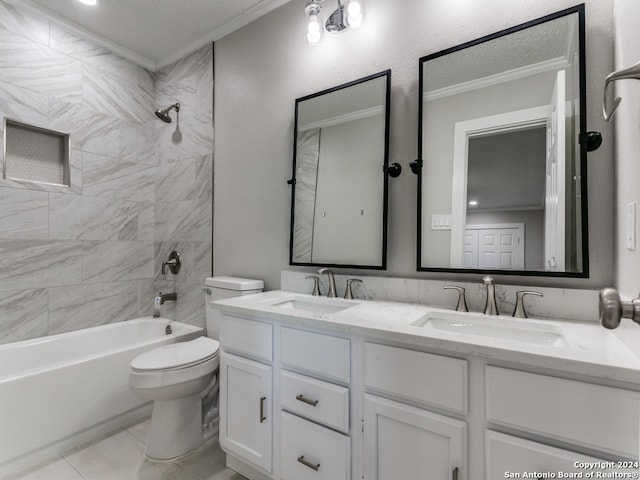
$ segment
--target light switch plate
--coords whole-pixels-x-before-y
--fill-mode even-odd
[[[636,250],[636,202],[629,202],[625,207],[625,224],[626,228],[625,235],[625,245],[628,250]]]
[[[432,230],[451,230],[451,215],[432,215]]]

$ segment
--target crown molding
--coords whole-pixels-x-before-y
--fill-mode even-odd
[[[158,70],[172,64],[210,43],[220,39],[254,21],[272,11],[290,2],[292,0],[275,0],[265,5],[265,1],[251,7],[212,31],[200,37],[195,41],[171,54],[155,64],[155,69]]]
[[[384,106],[381,105],[341,115],[302,125],[297,128],[299,132],[305,131],[317,128],[322,128],[341,124],[352,121],[374,116],[384,114],[385,110]]]
[[[496,74],[430,91],[423,91],[423,102],[431,101],[475,90],[480,88],[484,88],[549,71],[554,71],[569,67],[570,64],[565,57],[559,57],[553,59],[510,70]]]
[[[186,46],[177,50],[159,61],[152,60],[89,30],[70,20],[65,18],[50,10],[30,0],[4,0],[9,4],[63,28],[80,37],[90,41],[152,72],[156,71],[174,63],[208,44],[225,36],[289,2],[291,0],[277,0],[270,2],[261,2],[246,10],[210,32],[200,37]]]
[[[19,9],[24,10],[44,20],[55,24],[82,38],[83,38],[109,50],[118,55],[129,60],[138,65],[150,71],[155,71],[155,63],[151,60],[129,49],[107,39],[81,26],[74,22],[59,15],[44,7],[29,0],[4,0],[8,3]]]

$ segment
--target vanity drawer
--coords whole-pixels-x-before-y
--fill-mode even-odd
[[[281,379],[281,388],[280,392],[282,408],[347,434],[349,430],[349,389],[344,387],[282,370]]]
[[[220,343],[225,350],[243,354],[262,360],[271,362],[273,357],[272,325],[265,323],[227,315],[223,315],[221,320],[220,337]]]
[[[487,431],[485,435],[486,473],[486,479],[495,479],[506,478],[506,472],[521,473],[519,474],[534,472],[541,474],[550,473],[555,473],[556,477],[545,477],[549,478],[557,478],[558,473],[577,473],[591,471],[580,464],[601,464],[604,460],[589,456],[504,434],[491,431]],[[602,471],[605,469],[597,468],[594,471]]]
[[[281,412],[281,466],[282,480],[346,480],[350,478],[350,438],[285,412]]]
[[[285,327],[281,329],[281,359],[282,365],[299,369],[313,373],[341,382],[348,383],[350,379],[350,340],[323,334],[313,333]]]
[[[628,458],[636,458],[638,451],[638,431],[640,403],[640,394],[634,391],[491,366],[486,366],[486,418],[489,422],[527,431]]]
[[[366,342],[364,349],[364,360],[365,370],[364,381],[367,388],[396,397],[464,414],[468,413],[468,361],[433,354]]]

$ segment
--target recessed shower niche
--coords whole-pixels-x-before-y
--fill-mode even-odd
[[[4,164],[3,177],[6,179],[66,186],[70,186],[69,161],[69,134],[30,125],[5,118],[4,127]]]

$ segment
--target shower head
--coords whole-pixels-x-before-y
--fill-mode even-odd
[[[180,111],[180,103],[176,103],[164,109],[159,109],[155,111],[156,116],[161,120],[167,123],[171,123],[172,121],[171,116],[170,118],[169,112],[173,109],[175,109],[177,113],[178,112]]]

